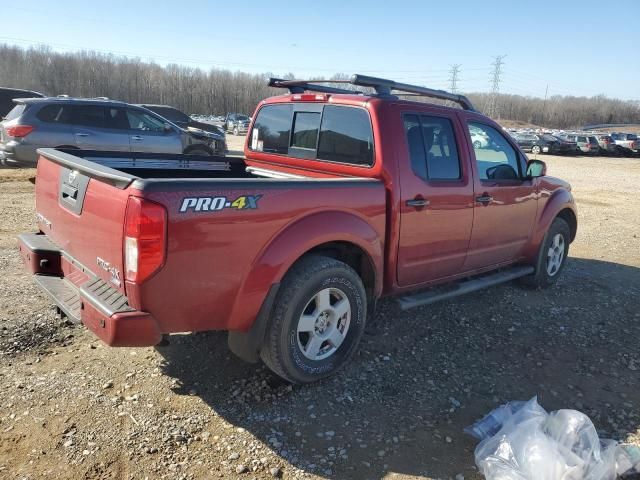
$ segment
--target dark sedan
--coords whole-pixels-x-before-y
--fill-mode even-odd
[[[185,113],[174,107],[166,105],[140,104],[140,106],[152,111],[184,129],[188,129],[190,127],[225,136],[223,128],[209,123],[201,122],[194,120]]]
[[[521,148],[526,151],[529,151],[533,154],[545,153],[559,155],[575,154],[577,150],[577,146],[576,143],[548,134],[522,134],[514,137]]]
[[[33,91],[20,89],[0,87],[0,120],[6,116],[16,105],[13,101],[14,98],[40,98],[44,96],[43,94]]]

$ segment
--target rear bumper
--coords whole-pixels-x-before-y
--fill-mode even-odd
[[[80,265],[58,247],[45,234],[32,234],[28,233],[18,236],[19,251],[27,269],[32,273],[37,284],[51,297],[53,301],[72,321],[81,322],[105,343],[111,346],[152,346],[161,342],[161,334],[157,322],[149,313],[135,310],[129,306],[127,297],[101,279],[97,278],[87,269]]]

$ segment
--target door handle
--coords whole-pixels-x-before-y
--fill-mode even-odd
[[[88,133],[76,133],[75,135],[79,137],[87,137],[91,135]]]
[[[411,200],[407,200],[406,203],[407,206],[417,208],[424,207],[428,206],[430,202],[426,199],[416,198]]]
[[[488,205],[493,199],[493,197],[487,193],[483,193],[483,195],[476,197],[476,202],[483,203],[481,204]]]
[[[70,199],[75,200],[77,199],[78,189],[72,186],[67,184],[63,184],[61,190],[63,199],[64,198],[72,198]]]
[[[131,136],[131,139],[134,140],[139,141],[143,140],[143,137],[139,135],[135,135]]]

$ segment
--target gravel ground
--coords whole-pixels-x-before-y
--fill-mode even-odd
[[[148,478],[187,479],[212,478],[452,478],[481,479],[473,464],[474,441],[461,430],[501,402],[537,396],[545,409],[574,408],[587,412],[603,435],[640,444],[640,353],[637,346],[640,333],[640,209],[640,159],[568,158],[544,156],[551,174],[572,181],[579,208],[579,231],[565,273],[554,288],[536,292],[509,284],[436,305],[401,313],[393,300],[382,301],[376,319],[381,326],[375,334],[366,334],[355,361],[335,377],[311,386],[293,387],[282,383],[261,365],[244,364],[229,353],[223,333],[172,336],[171,345],[163,348],[113,349],[104,346],[82,327],[69,325],[55,316],[52,307],[24,273],[15,248],[15,234],[33,229],[33,170],[0,170],[0,369],[0,478]]]

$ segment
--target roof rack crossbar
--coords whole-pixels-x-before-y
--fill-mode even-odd
[[[350,83],[361,86],[372,87],[380,94],[389,94],[394,90],[416,94],[455,102],[461,105],[463,109],[473,111],[475,110],[471,102],[466,96],[452,93],[445,91],[432,89],[424,87],[401,83],[390,80],[374,77],[358,74],[356,74],[351,77]]]
[[[303,93],[306,91],[312,91],[322,93],[347,94],[361,94],[362,92],[339,88],[326,86],[322,85],[312,84],[306,81],[298,80],[287,80],[275,78],[270,78],[267,86],[278,88],[287,88],[290,93]],[[343,83],[349,83],[347,80]]]

